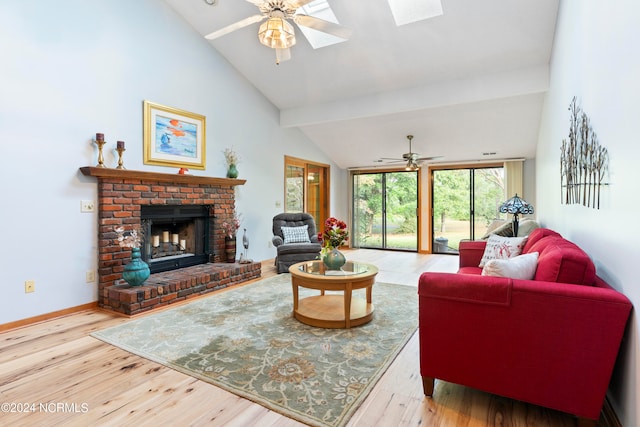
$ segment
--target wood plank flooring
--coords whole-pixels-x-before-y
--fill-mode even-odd
[[[92,310],[0,333],[0,425],[29,426],[173,426],[255,426],[294,427],[302,424],[206,383],[97,340],[88,335],[92,332],[129,321],[102,311]],[[434,399],[424,398],[419,371],[418,338],[415,334],[350,421],[348,426],[559,426],[576,426],[576,419],[572,416],[485,393],[454,384],[437,381]],[[452,256],[364,250],[350,250],[348,259],[373,263],[379,267],[378,281],[417,285],[419,274],[425,271],[456,271],[457,258]],[[263,263],[263,278],[276,275],[271,259]]]

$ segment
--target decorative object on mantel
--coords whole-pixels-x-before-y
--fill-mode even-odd
[[[236,261],[236,235],[241,223],[240,219],[241,218],[234,213],[232,220],[228,223],[227,221],[223,222],[222,226],[225,232],[225,246],[226,262],[232,263]]]
[[[117,141],[117,145],[116,150],[118,153],[119,158],[118,163],[118,167],[117,165],[116,169],[126,169],[123,165],[123,161],[122,157],[125,150],[126,152],[124,141]]]
[[[581,109],[574,96],[569,107],[570,117],[569,140],[563,139],[561,149],[561,203],[568,204],[581,204],[587,207],[600,208],[600,195],[601,187],[609,184],[604,181],[608,172],[609,158],[607,149],[601,146],[595,133],[592,128],[588,116]]]
[[[131,250],[131,261],[125,265],[122,275],[122,278],[131,286],[140,286],[150,277],[150,270],[148,264],[141,259],[140,245],[142,237],[142,233],[138,233],[137,230],[125,231],[124,227],[114,227],[117,234],[117,240],[120,246],[132,249]]]
[[[509,199],[502,204],[499,208],[499,213],[506,213],[513,214],[512,227],[514,236],[518,236],[518,228],[519,224],[518,217],[519,214],[534,214],[534,207],[524,200],[519,197],[516,192],[515,196]]]
[[[105,142],[103,133],[96,133],[96,137],[94,141],[95,143],[98,147],[98,163],[95,167],[105,168],[104,162],[103,151],[103,147],[106,142]]]
[[[326,267],[330,270],[339,270],[346,262],[346,257],[337,249],[341,246],[345,244],[348,239],[348,232],[346,223],[333,217],[329,217],[325,222],[325,227],[323,231],[318,233],[318,240],[322,243],[321,258]]]
[[[167,166],[186,167],[197,169],[205,169],[206,133],[206,116],[150,102],[144,100],[144,115],[143,126],[144,164]]]
[[[240,162],[239,157],[234,150],[230,148],[227,148],[223,151],[227,167],[227,175],[226,173],[227,178],[237,178],[238,176],[237,164]]]
[[[189,169],[185,168],[180,168],[178,172],[178,174],[183,175],[188,175],[189,173]]]

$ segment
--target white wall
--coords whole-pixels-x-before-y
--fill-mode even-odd
[[[596,264],[598,274],[630,298],[635,307],[640,307],[640,285],[637,278],[640,233],[636,216],[640,208],[637,185],[640,180],[640,145],[637,126],[640,115],[640,56],[637,51],[640,40],[640,4],[635,0],[604,2],[597,0],[570,0],[561,2],[552,58],[550,89],[545,102],[536,160],[536,214],[544,225],[556,230],[579,245],[588,252]],[[569,126],[568,104],[575,95],[590,119],[601,145],[608,149],[610,156],[610,186],[602,190],[602,202],[599,210],[576,205],[564,205],[560,203],[560,146],[563,138],[568,138]],[[609,397],[624,426],[640,426],[640,413],[638,409],[640,378],[638,367],[640,359],[640,340],[637,314],[633,313],[611,385]]]
[[[107,166],[116,166],[115,142],[122,139],[127,144],[123,162],[128,169],[175,173],[178,169],[143,165],[142,144],[142,101],[149,100],[207,116],[207,170],[191,172],[196,175],[225,176],[222,149],[233,146],[241,156],[240,177],[248,182],[237,191],[237,211],[242,214],[250,241],[249,256],[258,261],[275,257],[275,250],[269,247],[272,216],[280,211],[275,202],[283,204],[284,154],[332,164],[332,206],[336,215],[345,215],[346,193],[341,183],[346,182],[345,173],[337,169],[327,157],[298,130],[279,128],[279,111],[250,85],[200,36],[161,0],[65,0],[58,2],[25,0],[0,2],[0,140],[4,151],[0,159],[0,182],[2,186],[0,274],[0,324],[96,301],[96,284],[85,284],[85,272],[97,268],[97,215],[80,212],[80,200],[97,200],[96,180],[79,174],[78,167],[96,164],[97,150],[91,140],[97,131],[105,133]],[[24,294],[24,280],[35,280],[36,293]]]

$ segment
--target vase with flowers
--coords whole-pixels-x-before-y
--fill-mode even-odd
[[[239,157],[235,151],[230,148],[226,148],[223,152],[225,159],[227,167],[227,172],[226,177],[236,179],[238,176],[237,164],[239,163]]]
[[[349,235],[346,223],[333,217],[329,217],[325,222],[323,231],[318,233],[318,240],[322,243],[321,258],[326,267],[330,270],[339,270],[346,262],[346,257],[337,249],[346,243]]]
[[[147,280],[150,275],[150,270],[148,264],[141,259],[140,246],[142,239],[142,235],[136,230],[125,231],[124,227],[119,226],[114,229],[117,235],[117,240],[121,248],[131,248],[131,261],[127,264],[126,264],[122,273],[122,278],[131,286],[140,286]]]
[[[236,237],[237,231],[240,227],[241,221],[239,216],[234,213],[232,219],[229,221],[223,221],[222,227],[225,233],[225,253],[227,262],[231,263],[235,262],[236,258]]]

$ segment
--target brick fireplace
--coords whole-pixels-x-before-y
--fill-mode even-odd
[[[260,263],[239,264],[224,262],[225,244],[222,223],[232,221],[235,205],[235,186],[244,184],[246,180],[123,170],[94,167],[81,167],[81,173],[98,179],[98,303],[100,307],[128,315],[132,315],[201,295],[261,276]],[[210,220],[209,235],[209,263],[153,274],[141,287],[131,287],[120,278],[123,269],[130,259],[130,250],[119,246],[116,240],[115,227],[122,226],[126,229],[142,229],[141,214],[142,206],[200,206],[208,210]]]

